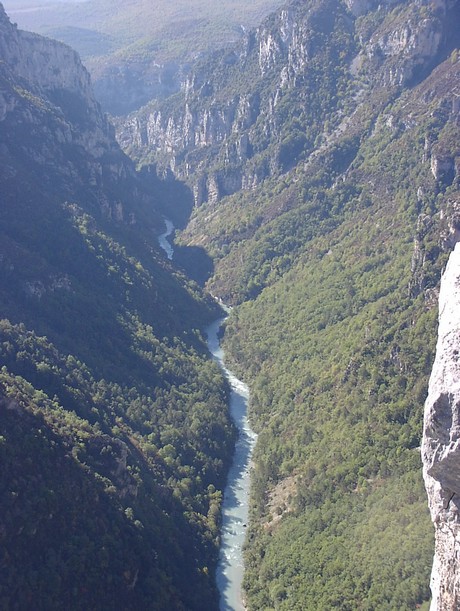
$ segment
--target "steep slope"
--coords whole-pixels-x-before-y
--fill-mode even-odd
[[[354,21],[346,5],[338,0],[292,2],[246,36],[244,44],[215,54],[213,61],[204,62],[193,71],[180,95],[164,103],[154,102],[120,126],[118,137],[124,148],[137,156],[170,168],[193,187],[196,204],[216,201],[239,190],[252,190],[269,176],[278,176],[293,168],[299,160],[307,160],[333,140],[344,140],[343,163],[356,151],[354,142],[367,124],[357,127],[347,140],[343,136],[353,110],[371,96],[376,104],[382,105],[436,62],[439,54],[445,53],[451,44],[449,30],[457,9],[442,3],[435,7],[430,4],[389,4],[379,12],[371,11]]]
[[[282,4],[282,0],[254,0],[250,3],[239,0],[222,0],[218,3],[207,0],[182,0],[172,3],[166,0],[125,2],[121,0],[103,0],[38,2],[34,0],[7,0],[4,5],[12,18],[22,28],[61,40],[76,49],[91,72],[97,97],[108,111],[114,114],[124,114],[138,108],[154,97],[164,97],[178,90],[190,65],[197,57],[208,55],[214,50],[242,38],[245,29],[258,24],[263,17]]]
[[[458,237],[460,68],[458,53],[459,2],[346,2],[317,0],[291,3],[246,37],[247,44],[233,49],[198,67],[187,88],[166,105],[152,104],[119,127],[120,141],[142,161],[171,170],[193,188],[197,207],[181,240],[211,254],[216,267],[208,282],[209,289],[236,306],[229,320],[224,344],[251,389],[251,416],[259,435],[253,477],[253,510],[246,551],[246,589],[249,609],[412,609],[427,602],[433,539],[421,474],[420,446],[423,404],[435,346],[437,288],[443,264]]]
[[[445,257],[457,235],[458,193],[456,183],[446,191],[434,178],[424,146],[434,108],[439,104],[447,111],[439,126],[445,135],[455,133],[458,114],[450,114],[452,98],[450,85],[459,75],[448,61],[424,85],[396,105],[378,124],[342,183],[319,193],[311,220],[307,206],[278,224],[284,233],[271,234],[266,228],[259,243],[267,246],[261,257],[269,260],[267,283],[254,302],[242,305],[228,332],[228,348],[244,366],[252,387],[253,418],[261,429],[255,477],[256,527],[248,553],[247,585],[255,608],[283,599],[283,608],[302,608],[302,599],[309,601],[309,608],[374,608],[411,609],[427,595],[433,543],[426,517],[426,503],[421,485],[419,452],[423,403],[435,339],[435,289]],[[284,270],[278,262],[301,230],[306,234]],[[292,590],[289,577],[299,569],[303,573]],[[318,211],[318,200],[331,207],[332,213]],[[286,481],[292,483],[285,494],[276,493]],[[438,140],[437,145],[448,153],[448,143]],[[430,103],[419,102],[429,90]]]
[[[190,180],[197,206],[206,201],[214,202],[241,189],[252,189],[269,176],[278,175],[293,167],[301,154],[311,151],[326,119],[331,122],[343,105],[342,97],[349,81],[345,68],[352,59],[354,50],[353,33],[345,7],[333,0],[329,2],[295,3],[271,17],[255,31],[249,32],[241,46],[217,53],[213,62],[204,62],[191,74],[180,97],[167,104],[158,103],[147,107],[124,124],[117,136],[124,147],[138,156],[153,151],[155,161],[172,169],[181,178]],[[343,63],[337,62],[339,55],[343,57]]]
[[[435,526],[436,540],[436,550],[432,573],[431,585],[433,594],[432,608],[439,611],[447,611],[460,607],[460,593],[458,569],[456,561],[459,551],[458,498],[459,491],[458,434],[458,395],[459,379],[458,352],[460,343],[459,332],[459,311],[460,247],[457,246],[450,256],[448,264],[442,279],[439,300],[439,321],[438,338],[435,361],[430,379],[429,392],[425,408],[425,420],[422,452],[424,468],[424,477],[428,495],[432,519]]]
[[[155,242],[163,223],[160,214],[162,203],[154,193],[158,181],[137,174],[131,161],[120,150],[92,92],[89,77],[75,53],[64,45],[21,31],[11,24],[0,4],[0,313],[0,438],[2,511],[0,517],[0,607],[12,609],[216,609],[217,597],[213,576],[216,559],[220,494],[234,438],[226,407],[228,390],[217,367],[208,358],[201,329],[221,311],[167,261]]]

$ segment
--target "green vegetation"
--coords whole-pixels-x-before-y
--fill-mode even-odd
[[[97,220],[74,205],[64,206],[62,224],[54,226],[44,214],[42,223],[33,227],[15,209],[17,223],[2,227],[3,252],[1,310],[9,319],[0,322],[0,361],[2,365],[2,498],[6,499],[2,514],[2,570],[7,578],[0,587],[2,607],[14,600],[24,608],[32,598],[35,608],[88,608],[103,603],[110,608],[122,603],[125,608],[201,608],[214,605],[215,590],[212,578],[217,552],[220,497],[232,446],[233,432],[226,409],[228,390],[216,365],[209,361],[200,329],[219,312],[199,295],[198,289],[165,265],[163,258],[139,239],[139,232]],[[40,236],[41,247],[34,241]]]
[[[423,408],[435,347],[437,286],[458,224],[459,178],[454,168],[435,178],[430,167],[430,158],[458,159],[457,114],[448,83],[458,78],[458,63],[452,55],[413,90],[378,86],[386,64],[367,65],[354,84],[337,65],[334,77],[304,104],[309,79],[323,54],[303,74],[302,87],[287,87],[288,104],[281,103],[269,118],[271,123],[284,109],[278,128],[253,144],[272,158],[277,146],[280,153],[274,172],[254,189],[199,206],[181,238],[185,243],[204,245],[215,261],[215,271],[208,283],[210,290],[235,305],[227,324],[224,342],[233,366],[251,387],[251,419],[259,435],[254,461],[251,519],[247,540],[245,585],[249,609],[350,609],[410,610],[427,604],[434,542],[421,475],[420,446]],[[405,17],[401,7],[380,17],[382,31]],[[324,119],[330,110],[330,124],[312,121],[318,109]],[[267,86],[275,89],[276,78],[269,75]],[[232,90],[232,80],[222,85],[224,91]],[[343,78],[339,93],[333,87]]]
[[[215,284],[238,300],[254,297],[237,308],[228,325],[224,344],[251,388],[251,416],[259,436],[254,468],[252,525],[247,544],[246,588],[252,608],[307,609],[412,609],[427,598],[433,543],[422,482],[419,452],[423,404],[435,346],[436,314],[430,290],[437,285],[446,257],[442,242],[456,196],[455,186],[440,191],[423,159],[423,135],[429,121],[433,136],[441,146],[448,146],[448,124],[433,126],[427,106],[419,129],[399,133],[382,127],[380,133],[363,142],[345,182],[326,189],[308,184],[309,175],[282,190],[270,205],[279,207],[286,192],[315,193],[313,202],[301,204],[253,232],[255,237],[233,248],[217,267]],[[271,500],[279,485],[293,477],[295,491],[274,505]],[[414,198],[414,185],[423,189],[423,202]],[[244,262],[229,278],[227,269],[235,270],[235,259]]]
[[[227,50],[199,63],[188,99],[190,112],[218,120],[246,100],[255,120],[240,115],[223,144],[217,137],[205,146],[175,151],[175,170],[193,177],[245,178],[258,186],[194,208],[190,225],[183,231],[180,256],[201,280],[209,273],[208,289],[234,305],[223,340],[233,366],[251,387],[250,417],[259,435],[254,458],[251,514],[247,537],[245,589],[250,610],[407,610],[427,607],[433,538],[422,481],[419,451],[423,405],[435,345],[437,284],[459,225],[458,102],[452,96],[452,83],[460,79],[456,33],[446,30],[444,61],[433,72],[427,59],[359,47],[410,22],[438,18],[432,5],[410,3],[386,7],[354,20],[339,0],[292,2],[297,44],[287,49],[290,21],[280,37],[281,12],[265,21],[271,55],[261,67],[254,36],[243,51]],[[19,120],[9,134],[2,131],[5,205],[1,210],[0,311],[0,357],[2,490],[0,607],[18,600],[23,607],[92,608],[98,605],[180,610],[216,608],[214,579],[221,493],[234,435],[226,409],[228,390],[216,366],[208,360],[201,330],[218,312],[217,306],[158,252],[151,239],[161,224],[155,210],[164,210],[182,189],[163,185],[159,202],[144,197],[145,184],[106,180],[103,192],[91,188],[91,175],[79,152],[71,149],[71,171],[60,148],[48,162],[45,185],[37,156],[23,158],[24,150],[37,150],[45,134]],[[20,110],[26,110],[50,131],[62,118],[22,85],[11,90]],[[157,51],[151,40],[132,39],[130,50],[141,63]],[[404,74],[412,60],[421,83],[405,88],[389,74]],[[75,101],[60,97],[66,119],[85,125]],[[164,117],[181,115],[183,98],[179,93],[162,107]],[[137,151],[142,161],[170,165],[165,152]],[[120,37],[131,24],[125,13],[113,13],[118,24]],[[125,203],[123,222],[112,220],[120,201]],[[354,74],[350,67],[361,50],[362,65]],[[247,140],[247,154],[238,157],[243,135]],[[205,23],[193,21],[198,33],[206,31]],[[189,201],[175,214],[183,220]],[[436,172],[436,158],[448,169]]]
[[[229,175],[244,175],[250,180],[258,176],[260,182],[269,175],[278,178],[309,157],[324,136],[336,128],[349,108],[351,94],[354,87],[350,77],[348,66],[356,52],[356,44],[345,6],[336,0],[326,0],[308,5],[295,3],[290,7],[292,23],[302,22],[302,49],[294,54],[293,64],[283,77],[284,85],[279,84],[280,71],[278,55],[285,60],[289,53],[286,43],[277,30],[282,27],[278,13],[271,15],[260,29],[257,39],[254,34],[249,36],[243,49],[231,48],[216,52],[211,60],[205,58],[196,64],[193,75],[193,85],[187,93],[187,108],[196,121],[206,113],[207,121],[204,137],[207,141],[196,147],[187,145],[177,156],[178,172],[185,178],[184,167],[193,166],[202,178],[216,177],[224,182]],[[138,117],[145,125],[152,113],[159,112],[163,118],[172,115],[180,125],[184,119],[177,116],[185,99],[179,95],[164,101],[154,101],[139,111]],[[168,168],[171,161],[169,152],[162,156],[147,147],[140,151],[136,143],[127,149],[130,154],[141,158],[143,164],[154,160],[160,167]],[[259,47],[269,47],[263,70],[260,65]],[[334,153],[345,163],[351,152],[345,148]],[[249,144],[244,154],[239,152],[243,133]],[[252,213],[253,206],[245,206],[239,212],[246,216]],[[226,133],[225,146],[221,146],[221,136]],[[190,129],[201,135],[196,124]],[[267,208],[267,193],[264,193],[264,207]],[[274,184],[280,189],[283,180]],[[163,148],[161,140],[156,148]]]
[[[210,360],[203,334],[205,326],[222,314],[220,308],[166,259],[155,240],[163,225],[159,211],[165,205],[147,177],[140,177],[106,133],[104,120],[91,108],[61,91],[51,102],[31,83],[16,84],[14,66],[0,65],[0,87],[10,103],[0,125],[0,154],[2,202],[0,210],[0,481],[0,609],[108,609],[197,610],[217,608],[217,594],[214,577],[218,551],[221,496],[236,434],[227,410],[229,388],[217,365]],[[87,134],[95,133],[105,154],[94,159],[85,148]]]
[[[421,475],[419,447],[426,380],[430,370],[435,329],[435,311],[426,311],[423,298],[407,299],[407,269],[410,265],[411,244],[402,242],[399,254],[395,247],[398,239],[394,234],[387,240],[388,253],[370,255],[371,239],[383,234],[370,231],[377,219],[358,216],[331,235],[330,248],[319,258],[306,256],[280,280],[260,294],[256,301],[242,305],[228,328],[226,347],[244,367],[252,392],[251,414],[259,432],[253,488],[254,533],[248,542],[246,586],[254,608],[277,608],[278,583],[286,599],[278,608],[294,609],[363,608],[411,609],[428,596],[428,577],[433,545]],[[279,482],[294,476],[296,482],[295,493],[273,508],[269,501]],[[282,554],[287,556],[280,569],[269,569],[271,550],[278,563]],[[392,583],[402,583],[396,599],[386,600]],[[270,511],[284,516],[278,529]],[[376,548],[387,558],[384,564],[374,556]],[[292,571],[300,576],[287,588]],[[369,243],[361,237],[368,233]]]

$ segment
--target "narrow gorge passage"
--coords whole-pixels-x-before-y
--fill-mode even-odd
[[[171,220],[164,218],[165,222],[166,228],[165,232],[164,232],[158,236],[158,241],[160,246],[164,251],[168,259],[172,261],[174,250],[170,240],[168,238],[173,234],[174,230],[174,226]]]
[[[219,318],[206,328],[207,346],[214,360],[218,363],[231,386],[230,407],[231,416],[238,430],[238,437],[235,447],[232,465],[229,471],[222,507],[221,545],[216,577],[217,585],[220,595],[220,611],[245,611],[242,595],[242,583],[244,571],[243,553],[242,553],[248,519],[248,506],[250,487],[250,470],[251,458],[257,436],[250,427],[247,415],[249,400],[249,389],[246,384],[237,378],[225,365],[225,356],[219,340],[219,332],[225,318]],[[174,225],[169,219],[165,219],[166,231],[158,237],[159,244],[169,259],[173,259],[174,249],[168,238],[174,233]]]
[[[238,429],[238,437],[235,447],[232,465],[229,472],[223,500],[222,513],[221,542],[219,562],[217,569],[217,584],[220,594],[220,611],[244,611],[244,607],[241,588],[244,570],[244,566],[242,550],[245,539],[248,516],[248,505],[250,486],[250,466],[252,453],[256,442],[256,435],[249,426],[247,415],[249,400],[249,388],[240,380],[224,365],[224,353],[219,342],[219,331],[224,319],[219,319],[210,325],[206,330],[208,347],[213,357],[222,369],[231,386],[230,407],[231,416]]]

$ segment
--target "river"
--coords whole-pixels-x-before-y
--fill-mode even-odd
[[[250,428],[247,416],[249,393],[247,385],[237,378],[224,364],[224,352],[219,343],[219,331],[225,318],[220,318],[207,327],[206,332],[208,348],[213,358],[220,366],[231,386],[230,409],[231,416],[238,430],[238,437],[235,447],[232,465],[228,474],[227,483],[225,488],[222,509],[221,544],[216,579],[220,597],[219,611],[245,611],[242,596],[242,583],[244,568],[242,548],[245,540],[248,517],[248,505],[250,482],[250,466],[252,453],[256,442],[256,435]],[[165,219],[166,231],[158,237],[159,243],[169,259],[173,258],[174,251],[173,246],[168,239],[175,229],[171,221]]]
[[[173,234],[174,230],[174,226],[172,222],[168,219],[164,218],[166,228],[165,232],[158,236],[158,241],[160,246],[164,251],[168,259],[172,260],[174,251],[171,241],[167,239]]]
[[[244,543],[248,518],[248,502],[250,482],[250,462],[256,439],[256,435],[251,429],[248,422],[247,413],[249,398],[249,388],[231,372],[224,364],[224,353],[219,342],[218,333],[224,319],[220,319],[211,324],[206,330],[208,347],[213,357],[219,364],[231,385],[230,411],[239,433],[235,448],[232,465],[229,472],[223,500],[222,513],[221,543],[219,561],[217,569],[217,584],[220,594],[220,611],[244,611],[241,589],[244,569],[242,549]]]

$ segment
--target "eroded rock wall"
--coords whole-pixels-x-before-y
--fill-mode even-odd
[[[460,607],[460,522],[459,518],[460,498],[460,247],[458,243],[451,255],[445,272],[442,279],[439,301],[439,321],[438,340],[435,359],[430,380],[428,396],[425,406],[424,432],[422,449],[423,471],[431,515],[435,528],[435,553],[431,578],[432,600],[431,611],[457,611]]]
[[[0,2],[0,180],[14,179],[22,171],[20,167],[28,167],[28,178],[35,172],[40,186],[67,191],[69,202],[74,200],[76,188],[89,192],[85,199],[92,201],[103,214],[118,221],[132,222],[133,216],[126,206],[131,201],[144,197],[138,190],[138,182],[133,163],[121,150],[115,139],[114,129],[102,111],[92,91],[91,80],[77,53],[62,43],[18,29],[9,19]]]
[[[308,158],[316,143],[330,140],[330,134],[321,126],[340,122],[347,110],[342,100],[348,95],[371,96],[373,91],[407,87],[428,73],[447,44],[448,32],[457,13],[451,13],[458,0],[444,0],[412,2],[365,0],[312,0],[308,3],[290,2],[257,28],[247,33],[242,44],[218,54],[206,63],[196,66],[184,84],[183,90],[173,102],[148,106],[118,124],[117,136],[122,147],[139,160],[154,161],[189,183],[195,195],[195,203],[212,202],[243,189],[253,189],[267,178],[290,170],[300,157]],[[319,84],[326,78],[319,66],[331,63],[344,80],[340,88],[327,90],[320,103],[316,97]],[[327,122],[318,106],[327,107]],[[294,142],[301,132],[305,141]],[[351,108],[356,107],[356,98],[349,102]],[[356,17],[374,15],[363,21]],[[297,105],[297,113],[292,113],[292,105]],[[340,39],[339,49],[333,46]]]

